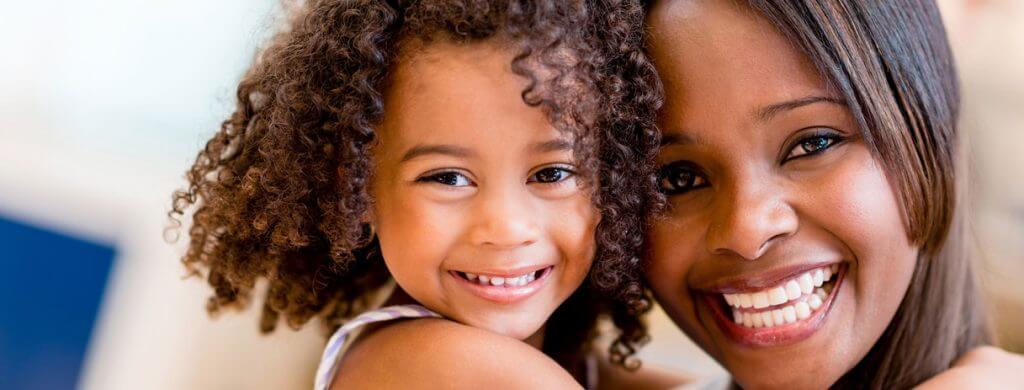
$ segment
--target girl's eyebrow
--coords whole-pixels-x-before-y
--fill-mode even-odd
[[[403,156],[399,162],[402,163],[424,155],[437,154],[464,158],[476,156],[475,152],[468,148],[447,144],[421,144],[410,148]],[[536,143],[532,145],[531,149],[537,152],[543,153],[557,151],[572,150],[573,143],[564,139],[557,139],[548,141]]]
[[[549,141],[543,142],[539,142],[534,144],[531,149],[537,152],[542,153],[572,150],[574,145],[570,141],[563,139],[555,139]]]
[[[756,115],[759,120],[763,122],[767,122],[781,112],[791,110],[808,105],[822,102],[842,105],[846,104],[844,100],[826,96],[810,96],[773,104],[761,108],[756,111]]]
[[[421,156],[433,154],[438,154],[464,158],[475,156],[475,153],[471,150],[467,148],[448,144],[428,144],[424,145],[418,145],[408,150],[399,162],[402,163]]]

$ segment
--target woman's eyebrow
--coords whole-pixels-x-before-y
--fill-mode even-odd
[[[660,144],[661,147],[676,145],[687,145],[704,143],[703,139],[696,135],[681,131],[667,131],[662,136]]]
[[[424,155],[437,154],[458,157],[471,157],[475,155],[473,151],[467,148],[448,144],[427,144],[414,146],[405,153],[399,162],[402,163]]]
[[[775,116],[782,112],[817,103],[828,103],[846,106],[845,100],[824,96],[809,96],[807,97],[781,102],[763,107],[757,110],[756,115],[759,120],[763,122],[769,121]]]

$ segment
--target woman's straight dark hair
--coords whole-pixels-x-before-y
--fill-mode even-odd
[[[753,8],[761,13],[809,57],[832,88],[844,98],[876,159],[881,163],[901,205],[909,239],[921,249],[911,283],[893,320],[866,356],[834,385],[838,388],[909,388],[950,367],[954,361],[975,346],[988,342],[990,337],[970,254],[966,219],[958,126],[960,98],[954,62],[936,3],[925,0],[747,0]]]

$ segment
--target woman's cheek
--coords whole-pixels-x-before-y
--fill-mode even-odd
[[[848,250],[851,262],[854,311],[856,337],[852,342],[859,347],[862,356],[874,345],[895,314],[912,278],[918,251],[908,238],[902,211],[894,192],[881,167],[870,154],[866,147],[855,145],[845,155],[837,169],[831,171],[829,177],[814,184],[818,198],[810,208],[804,212],[806,218],[812,218],[837,238]]]
[[[644,255],[646,259],[645,275],[659,304],[682,330],[699,344],[708,346],[704,339],[705,333],[701,331],[696,316],[693,300],[687,282],[687,274],[698,256],[697,251],[702,247],[699,238],[701,229],[692,218],[682,215],[677,215],[675,210],[670,210],[656,220],[649,228]]]

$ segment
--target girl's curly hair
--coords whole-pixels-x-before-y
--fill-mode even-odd
[[[579,141],[574,152],[585,177],[592,177],[592,200],[602,216],[596,231],[597,251],[589,277],[582,287],[552,315],[543,350],[571,372],[579,372],[580,358],[594,336],[598,316],[608,314],[620,331],[609,352],[613,362],[635,368],[634,348],[646,340],[646,329],[639,317],[651,304],[639,280],[641,229],[648,203],[659,196],[650,172],[659,140],[652,116],[661,103],[661,86],[642,50],[643,7],[631,0],[549,1],[514,0],[308,0],[260,53],[237,87],[237,108],[200,152],[187,174],[188,188],[175,192],[169,215],[178,227],[190,211],[189,246],[182,260],[192,274],[205,274],[215,293],[207,303],[208,312],[245,305],[258,278],[270,281],[260,324],[262,332],[272,332],[281,317],[294,329],[319,315],[331,329],[368,307],[370,298],[391,280],[371,231],[363,221],[372,201],[368,194],[375,129],[385,111],[382,92],[403,40],[446,39],[457,43],[501,39],[518,51],[511,65],[514,72],[532,81],[522,94],[525,103],[543,108],[556,128],[573,133]]]

